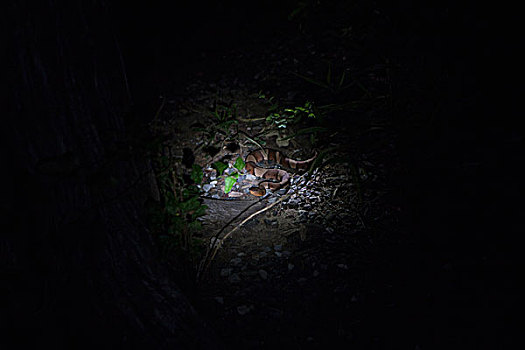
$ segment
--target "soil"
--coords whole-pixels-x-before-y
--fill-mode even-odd
[[[391,76],[393,68],[385,59],[348,43],[348,38],[332,34],[328,39],[309,37],[282,39],[269,46],[253,46],[221,53],[219,61],[224,63],[221,76],[205,73],[206,66],[199,67],[183,92],[161,96],[162,109],[155,123],[155,133],[166,136],[165,153],[181,162],[179,172],[189,174],[192,162],[203,167],[202,200],[208,207],[206,215],[200,219],[203,225],[200,236],[211,248],[217,235],[221,238],[228,236],[190,294],[198,310],[228,345],[253,349],[274,347],[302,348],[341,344],[380,344],[400,335],[383,326],[396,306],[392,298],[397,286],[390,285],[391,252],[410,243],[399,223],[400,205],[396,193],[396,182],[400,167],[396,142],[398,135],[392,123],[391,96]],[[255,182],[242,173],[231,193],[224,193],[224,182],[211,165],[218,160],[227,163],[231,172],[234,161],[260,146],[250,140],[257,139],[267,147],[279,149],[294,158],[305,159],[318,149],[322,154],[310,173],[294,173],[290,186],[260,198],[249,195],[247,188]],[[334,108],[317,109],[323,120],[288,125],[285,134],[265,121],[275,103],[281,108],[301,106],[312,100],[318,107],[330,105]],[[236,121],[219,131],[220,123],[213,114],[217,107],[231,108],[235,103],[237,116]],[[285,139],[299,130],[315,126],[325,128],[314,138],[308,133]],[[246,221],[249,216],[269,206],[273,207]],[[417,340],[410,336],[408,343],[415,347]]]

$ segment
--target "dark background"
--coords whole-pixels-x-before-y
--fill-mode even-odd
[[[213,347],[214,337],[176,289],[176,281],[166,281],[150,250],[151,243],[140,228],[124,241],[121,231],[131,229],[125,218],[142,212],[134,199],[120,196],[138,177],[147,193],[147,182],[139,176],[150,165],[143,158],[122,161],[120,174],[124,189],[111,193],[96,182],[97,169],[104,169],[104,158],[127,141],[124,126],[146,123],[155,111],[157,96],[164,91],[181,89],[192,69],[204,64],[211,71],[219,52],[249,44],[263,45],[278,36],[295,34],[286,18],[295,1],[270,1],[255,5],[242,1],[166,3],[157,1],[137,4],[121,1],[9,2],[6,17],[8,66],[7,109],[2,122],[2,291],[2,327],[19,342],[60,347],[126,346],[137,347]],[[400,181],[406,210],[405,222],[418,245],[405,253],[417,262],[398,275],[406,281],[406,311],[435,324],[435,334],[425,335],[434,340],[461,336],[467,348],[474,343],[497,349],[512,345],[512,311],[518,298],[514,280],[517,275],[518,227],[520,166],[523,141],[513,103],[518,97],[517,21],[511,8],[481,8],[478,3],[460,7],[452,4],[404,1],[393,4],[387,2],[362,5],[382,10],[391,22],[375,29],[367,43],[390,55],[414,60],[408,77],[423,90],[412,110],[425,120],[430,113],[433,122],[404,128],[401,137],[401,156],[407,175]],[[429,311],[423,290],[432,290],[438,297]],[[93,77],[92,62],[100,80],[95,84],[87,82]],[[165,313],[159,316],[147,310],[159,308]],[[437,96],[433,84],[441,80]],[[139,281],[150,281],[146,290]],[[331,14],[321,17],[329,24]]]

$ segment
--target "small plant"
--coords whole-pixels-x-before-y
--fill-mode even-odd
[[[202,204],[199,198],[200,191],[197,185],[202,184],[203,174],[201,167],[194,164],[190,175],[191,183],[186,183],[183,176],[177,175],[174,164],[166,157],[159,157],[157,177],[161,197],[161,201],[150,208],[151,228],[158,238],[164,258],[175,258],[183,263],[182,269],[194,269],[204,247],[204,241],[194,236],[201,228],[201,223],[196,219],[206,214],[207,206]]]
[[[291,124],[296,124],[300,122],[302,118],[317,118],[316,112],[314,111],[314,107],[312,102],[306,102],[304,106],[300,106],[293,108],[286,108],[278,112],[271,113],[266,117],[266,121],[270,124],[277,127],[279,129],[283,129],[287,128]]]
[[[218,161],[212,164],[215,169],[216,169],[218,177],[224,178],[225,182],[224,192],[229,193],[234,185],[237,181],[239,177],[239,173],[245,167],[245,163],[242,157],[238,157],[234,164],[234,172],[227,175],[223,175],[224,171],[228,168],[228,165],[222,162]]]

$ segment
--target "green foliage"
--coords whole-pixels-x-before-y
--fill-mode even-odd
[[[224,192],[227,193],[229,193],[231,190],[234,184],[236,183],[237,179],[233,176],[229,176],[225,178],[225,188]]]
[[[243,168],[244,170],[245,164],[245,163],[242,157],[238,157],[235,162],[234,165],[234,166],[237,170],[242,171]]]
[[[197,184],[199,184],[202,182],[203,176],[203,172],[201,167],[195,164],[193,164],[192,167],[192,171],[190,176],[192,180],[193,181]]]
[[[276,126],[279,129],[284,129],[288,127],[288,125],[295,124],[299,123],[302,118],[318,118],[316,113],[312,102],[306,102],[304,106],[300,106],[293,108],[286,108],[282,110],[277,112],[271,113],[267,116],[266,121],[272,125]]]
[[[176,166],[168,157],[158,157],[157,162],[157,178],[161,195],[161,201],[152,205],[150,209],[150,219],[151,229],[157,237],[162,251],[165,258],[175,258],[184,264],[184,269],[196,267],[195,261],[199,259],[204,249],[204,244],[194,236],[201,228],[201,224],[197,219],[206,214],[207,206],[202,204],[199,197],[200,191],[197,185],[202,183],[203,173],[199,165],[193,164],[190,176],[194,184],[188,184],[184,182],[182,177],[175,172]]]
[[[212,163],[213,168],[215,168],[217,172],[217,176],[221,176],[226,168],[228,168],[228,165],[220,161],[219,161]]]
[[[228,175],[229,176],[223,176],[224,170],[229,166],[222,162],[218,161],[213,163],[212,165],[217,171],[217,176],[222,176],[224,177],[225,183],[224,193],[229,193],[234,185],[237,181],[239,177],[238,171],[242,171],[245,166],[244,160],[239,156],[234,163],[234,168],[238,170]]]

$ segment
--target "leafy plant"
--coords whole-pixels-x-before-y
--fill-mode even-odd
[[[182,269],[195,268],[204,247],[204,242],[194,235],[201,229],[201,224],[197,219],[206,213],[207,206],[202,204],[199,197],[200,191],[197,185],[201,185],[203,178],[203,172],[200,166],[193,164],[190,176],[192,183],[186,183],[183,176],[176,173],[176,165],[167,157],[158,157],[156,173],[161,197],[161,201],[152,205],[150,209],[151,228],[158,238],[164,258],[176,259],[183,262]]]
[[[237,181],[239,177],[239,173],[245,167],[245,163],[242,157],[238,157],[234,164],[234,168],[237,170],[228,175],[224,176],[223,174],[226,169],[228,165],[224,163],[219,161],[215,162],[212,166],[216,169],[218,177],[223,177],[225,181],[225,185],[224,192],[229,193],[233,187],[233,186]]]
[[[275,126],[279,129],[283,129],[287,128],[291,124],[296,124],[300,122],[302,118],[318,118],[316,113],[312,102],[306,102],[304,106],[300,106],[292,108],[286,108],[278,112],[271,113],[267,116],[266,121],[270,124]]]

